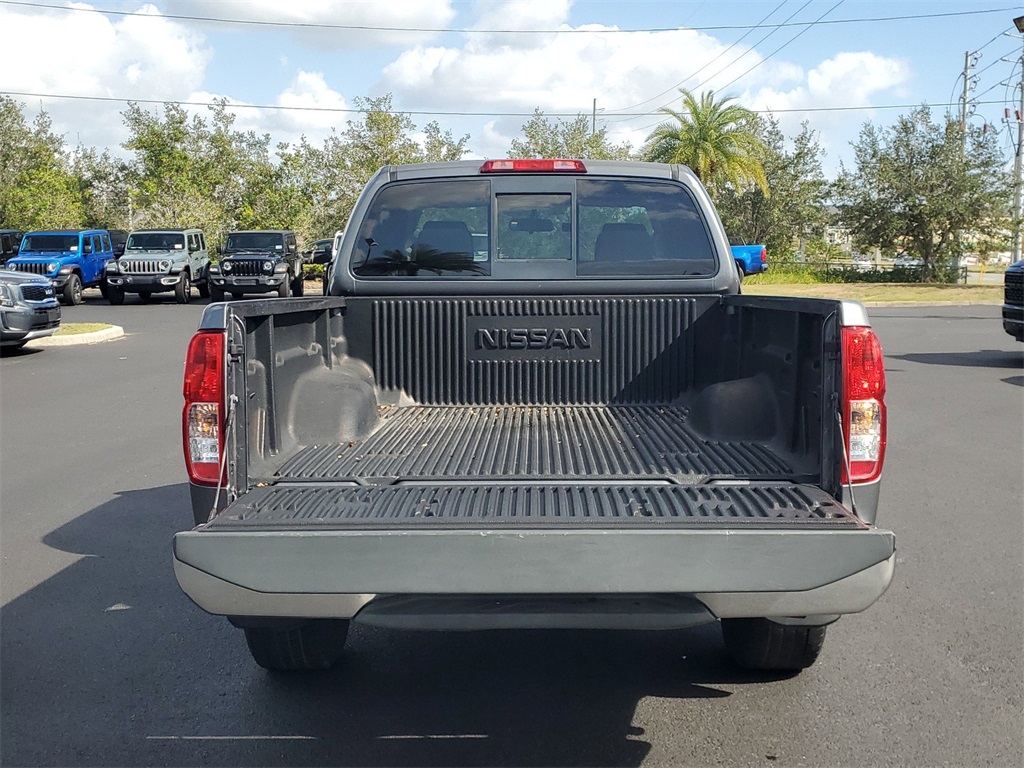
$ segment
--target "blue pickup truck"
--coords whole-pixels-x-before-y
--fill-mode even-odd
[[[22,240],[18,255],[7,262],[4,268],[49,277],[62,302],[69,305],[82,304],[82,292],[84,288],[97,287],[106,295],[105,264],[115,258],[111,237],[107,230],[64,230],[60,231],[39,231],[27,233]]]
[[[732,245],[731,249],[733,258],[741,274],[745,276],[767,271],[768,267],[765,245]]]

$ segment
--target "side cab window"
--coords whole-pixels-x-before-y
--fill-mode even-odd
[[[81,242],[81,252],[84,254],[91,254],[93,251],[92,238],[88,236],[84,236],[80,238]]]
[[[112,252],[112,245],[109,236],[105,234],[101,236],[102,238],[102,250],[105,252]]]
[[[294,254],[297,250],[297,246],[296,239],[294,235],[286,235],[286,247],[289,254]]]
[[[188,240],[187,238],[189,252],[193,253],[200,250],[199,245],[199,239],[197,235],[193,233],[188,235]]]
[[[196,236],[199,242],[200,251],[201,250],[205,251],[207,247],[205,241],[205,237],[204,233],[200,233]]]

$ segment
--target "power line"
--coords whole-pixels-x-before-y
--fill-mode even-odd
[[[677,83],[652,97],[626,107],[621,108],[622,111],[633,109],[660,98],[682,86],[687,81],[697,76],[709,66],[729,52],[756,30],[752,28],[744,33],[741,37],[724,50],[703,65],[696,71]],[[789,0],[783,0],[778,5],[760,20],[758,24],[762,24],[786,4]],[[613,109],[608,112],[618,113],[620,109]],[[731,63],[736,63],[737,59]],[[747,51],[753,49],[753,46]]]
[[[977,72],[976,75],[979,75],[999,63],[1003,63],[1003,59],[1007,56],[1011,55],[1015,51],[1011,51],[1007,53],[994,60],[988,65]]]
[[[32,92],[0,91],[0,96],[123,103],[211,107],[220,106],[222,102],[214,101],[183,101],[61,94],[53,94]],[[749,110],[757,114],[806,113],[909,109],[920,107],[920,103],[903,104],[817,107]],[[364,109],[333,107],[289,106],[250,104],[228,102],[223,105],[230,109],[244,109],[353,114],[366,113]],[[444,110],[392,110],[396,114],[427,116],[475,117],[532,117],[535,112],[491,112]],[[545,113],[547,117],[574,118],[585,110],[579,112]],[[654,112],[642,112],[627,116],[638,118],[653,116]],[[927,106],[942,107],[956,106],[955,103],[935,103]],[[1004,101],[978,101],[979,104],[1002,104]]]
[[[790,45],[797,39],[811,29],[812,26],[822,23],[824,18],[843,3],[846,0],[839,0],[835,4],[784,44],[773,51],[744,72],[719,89],[723,90],[736,82],[769,60],[776,54]]]
[[[603,29],[583,28],[551,29],[498,29],[423,27],[406,27],[375,25],[352,25],[315,22],[303,22],[252,20],[177,14],[165,14],[155,15],[139,12],[116,11],[103,9],[74,7],[20,0],[0,0],[0,4],[5,5],[83,13],[93,13],[109,16],[161,19],[269,27],[407,33],[444,33],[521,35],[544,34],[619,34],[643,32],[653,33],[687,31],[715,31],[740,30],[811,26],[817,22],[790,22],[762,25],[713,25],[690,27],[607,28]],[[829,25],[882,22],[957,17],[1010,12],[1020,10],[1016,7],[923,14],[840,19],[821,22]]]
[[[782,50],[786,48],[815,25],[822,22],[825,17],[841,5],[846,0],[839,0],[822,14],[813,22],[795,35],[782,45],[776,49],[725,85],[720,87],[718,90],[723,91],[758,67],[762,65]],[[639,130],[646,130],[653,127],[659,123],[655,123],[643,127]],[[701,87],[709,81],[709,79],[697,87]]]

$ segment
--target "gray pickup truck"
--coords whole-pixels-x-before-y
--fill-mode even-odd
[[[875,526],[886,432],[883,354],[862,306],[849,301],[742,296],[722,224],[701,184],[685,167],[627,162],[504,160],[385,167],[371,180],[356,205],[335,260],[328,297],[211,304],[189,346],[185,365],[184,446],[196,527],[174,536],[173,561],[178,583],[197,605],[242,629],[255,662],[273,671],[326,668],[338,660],[351,621],[396,628],[681,628],[719,620],[728,651],[741,666],[798,670],[814,663],[831,622],[871,606],[889,586],[895,563],[895,535]]]

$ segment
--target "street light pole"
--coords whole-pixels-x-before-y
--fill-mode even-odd
[[[1016,114],[1018,130],[1014,166],[1014,202],[1013,211],[1016,222],[1013,244],[1013,263],[1022,258],[1022,236],[1024,228],[1024,210],[1022,210],[1022,192],[1024,192],[1024,143],[1024,16],[1014,18],[1014,25],[1022,35],[1021,78],[1019,107]]]

